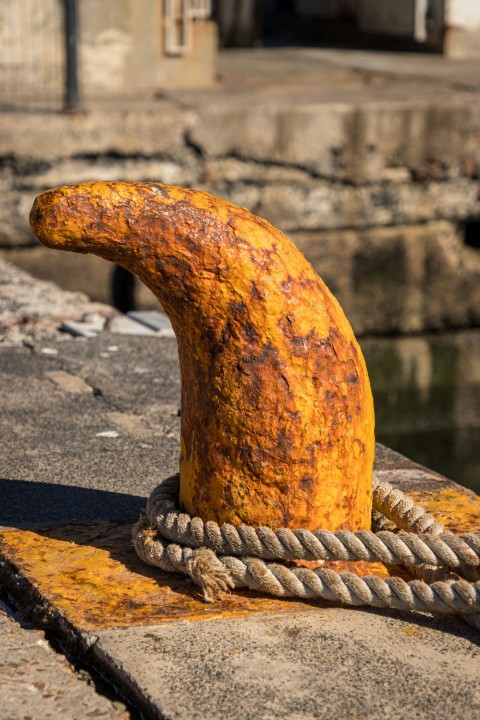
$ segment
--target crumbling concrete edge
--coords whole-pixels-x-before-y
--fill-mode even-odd
[[[61,612],[41,594],[40,590],[9,560],[3,554],[0,546],[0,585],[16,611],[35,628],[45,632],[47,640],[53,639],[59,644],[66,658],[85,666],[87,670],[91,670],[103,680],[129,708],[141,713],[148,720],[165,720],[153,703],[141,690],[129,674],[98,646],[98,636],[81,630],[67,620]]]

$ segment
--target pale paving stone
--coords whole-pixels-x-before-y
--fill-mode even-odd
[[[0,645],[2,649],[0,656],[0,716],[2,720],[83,720],[87,718],[104,718],[110,720],[127,720],[130,716],[124,705],[119,702],[112,702],[97,693],[89,683],[77,676],[66,659],[52,649],[41,631],[22,628],[0,605]]]

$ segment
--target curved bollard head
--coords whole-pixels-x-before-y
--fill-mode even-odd
[[[371,479],[374,450],[374,418],[372,397],[363,355],[340,306],[299,250],[278,229],[244,209],[202,192],[154,183],[106,183],[81,183],[47,191],[37,198],[31,212],[31,227],[40,241],[49,247],[94,254],[115,262],[136,274],[158,297],[170,318],[178,340],[182,382],[182,436],[180,470],[180,501],[189,514],[224,523],[353,530],[371,527]]]

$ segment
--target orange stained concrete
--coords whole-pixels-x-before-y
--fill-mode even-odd
[[[437,490],[430,485],[428,490],[413,492],[408,491],[408,496],[418,504],[434,515],[436,519],[444,525],[445,529],[455,533],[480,532],[480,497],[451,486]]]
[[[320,604],[263,597],[247,592],[237,592],[224,596],[221,602],[207,604],[202,601],[196,587],[188,580],[179,576],[166,574],[145,565],[137,558],[131,545],[130,525],[104,522],[91,525],[75,525],[29,530],[0,530],[0,552],[41,594],[45,601],[63,614],[69,621],[82,630],[98,630],[107,628],[154,624],[181,620],[216,619],[262,613],[287,613],[310,610]],[[428,490],[410,494],[416,501],[434,513],[447,529],[457,533],[475,531],[480,527],[480,499],[459,490],[447,488],[436,490],[430,485]],[[375,574],[385,577],[389,574],[405,574],[398,568],[387,568],[379,564],[357,563],[328,563],[339,570],[350,570],[360,575]]]
[[[93,630],[182,620],[215,619],[265,612],[284,613],[310,609],[319,604],[263,597],[251,592],[237,592],[224,595],[223,600],[210,605],[204,602],[197,587],[184,577],[166,573],[143,564],[134,553],[131,543],[131,525],[104,522],[91,525],[73,525],[33,530],[0,530],[0,554],[7,558],[40,592],[43,598],[57,609],[74,625],[84,630]],[[384,576],[389,574],[382,564],[354,563],[329,563],[330,567],[365,575],[371,572]]]

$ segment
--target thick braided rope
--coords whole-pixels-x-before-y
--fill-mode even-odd
[[[441,524],[435,521],[434,517],[423,508],[415,504],[412,499],[407,496],[401,491],[392,487],[389,483],[380,481],[374,474],[372,479],[373,499],[373,506],[376,511],[379,512],[391,521],[399,528],[406,531],[421,534],[428,534],[437,535],[443,532],[444,528]]]
[[[203,522],[199,517],[193,518],[177,510],[178,478],[173,478],[154,489],[147,502],[146,515],[150,526],[158,531],[163,538],[191,548],[207,547],[220,555],[251,556],[268,560],[288,561],[295,560],[360,561],[407,565],[429,565],[460,569],[464,566],[480,567],[480,536],[467,534],[459,536],[443,532],[438,535],[425,535],[421,537],[413,533],[384,531],[377,532],[363,531],[355,533],[348,531],[318,531],[279,529],[274,531],[267,527],[254,528],[246,525],[235,527],[229,524],[219,525],[212,521]],[[381,483],[381,511],[390,511],[383,499],[394,496],[390,503],[393,508],[392,515],[396,515],[406,528],[407,523],[397,510],[401,501],[407,509],[402,515],[415,513],[415,522],[422,521],[423,527],[444,529],[432,517],[408,499],[408,503],[398,499],[399,491],[385,488],[386,483]]]
[[[146,513],[133,528],[132,536],[136,552],[144,562],[167,571],[187,574],[202,588],[206,601],[215,601],[223,591],[243,587],[282,597],[318,598],[345,604],[439,613],[461,613],[476,626],[480,607],[480,581],[473,584],[459,578],[427,584],[420,580],[406,581],[396,577],[383,580],[374,576],[359,577],[351,573],[339,573],[323,568],[311,570],[301,567],[291,568],[275,563],[265,563],[260,557],[280,559],[276,553],[281,547],[282,559],[362,560],[422,566],[429,565],[476,569],[480,564],[480,535],[454,536],[444,530],[430,515],[388,484],[374,480],[374,508],[401,527],[409,528],[415,523],[419,532],[428,533],[417,547],[410,534],[389,532],[367,533],[290,531],[283,528],[274,532],[268,528],[235,527],[203,521],[178,512],[175,501],[178,496],[178,475],[154,489],[148,501]]]
[[[217,599],[222,592],[235,588],[247,588],[281,597],[297,597],[305,599],[321,599],[349,605],[447,614],[464,613],[475,613],[480,607],[480,581],[472,585],[465,580],[435,582],[431,586],[420,580],[407,582],[400,578],[394,577],[383,580],[375,576],[360,577],[348,572],[340,573],[327,569],[288,568],[281,564],[265,562],[257,558],[226,556],[217,557],[214,552],[206,548],[191,549],[164,543],[144,521],[140,520],[136,525],[133,537],[136,551],[144,562],[170,572],[179,572],[189,575],[203,590],[205,599],[211,602]]]
[[[443,526],[435,521],[433,517],[424,511],[424,509],[414,505],[413,501],[404,494],[393,488],[390,484],[380,482],[374,475],[372,485],[374,489],[374,508],[372,516],[372,520],[377,523],[378,529],[394,529],[390,525],[401,525],[404,529],[411,529],[421,533],[440,535],[443,531]],[[445,569],[431,564],[426,563],[422,565],[407,565],[407,568],[413,576],[430,583],[443,579],[446,574]],[[480,568],[463,564],[460,569],[461,574],[470,581],[475,582],[480,580]],[[469,624],[480,631],[480,611],[471,613],[462,613],[463,619]],[[411,521],[410,528],[404,527]]]

